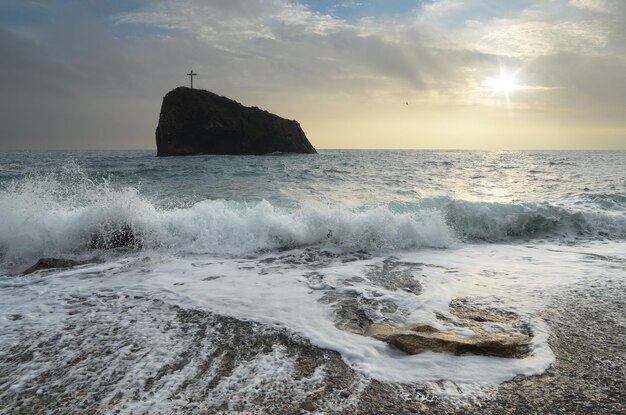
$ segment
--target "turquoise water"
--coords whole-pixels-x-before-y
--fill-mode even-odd
[[[82,173],[92,180],[108,179],[114,187],[133,186],[156,204],[178,206],[207,199],[220,199],[251,202],[265,200],[276,206],[295,207],[308,203],[352,207],[394,202],[413,202],[435,196],[478,202],[515,203],[534,201],[558,202],[580,196],[581,200],[623,204],[626,190],[626,152],[481,152],[459,151],[323,151],[318,155],[231,156],[204,156],[157,158],[150,151],[114,152],[95,151],[91,152],[0,152],[0,185],[4,188],[12,180],[22,180],[33,174],[59,173],[71,163],[80,167]]]
[[[502,152],[406,151],[322,151],[319,155],[207,156],[156,158],[153,152],[0,152],[0,249],[7,270],[42,256],[86,253],[91,235],[130,226],[143,247],[210,253],[251,253],[265,249],[278,249],[329,244],[350,249],[444,247],[455,241],[470,243],[474,241],[503,242],[516,239],[621,240],[626,237],[626,152]]]

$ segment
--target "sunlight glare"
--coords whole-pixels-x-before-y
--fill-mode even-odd
[[[509,74],[503,71],[502,70],[498,78],[490,78],[488,83],[489,83],[494,94],[503,94],[508,97],[508,95],[518,89],[518,85],[516,83],[516,73]]]
[[[494,86],[494,93],[501,93],[508,94],[512,92],[518,88],[515,82],[515,74],[509,74],[502,73],[499,78],[495,79]]]
[[[510,94],[523,88],[518,84],[516,79],[518,71],[510,73],[501,67],[499,76],[497,77],[488,78],[486,81],[487,90],[491,90],[492,95],[502,95],[506,100],[510,106]]]

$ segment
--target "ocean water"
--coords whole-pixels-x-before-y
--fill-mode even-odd
[[[332,151],[315,155],[211,156],[157,158],[149,151],[103,152],[0,152],[0,351],[6,352],[29,336],[45,336],[60,331],[73,309],[68,298],[108,290],[128,299],[142,296],[291,330],[318,346],[339,352],[346,363],[366,378],[390,382],[432,383],[444,396],[479,386],[489,387],[519,375],[542,374],[555,360],[547,340],[551,333],[540,313],[561,290],[623,279],[626,256],[626,152]],[[354,328],[365,321],[399,325],[422,323],[467,335],[469,330],[456,324],[449,302],[463,299],[486,309],[515,312],[533,332],[532,353],[524,359],[452,355],[429,352],[409,357],[380,341],[359,334]],[[42,257],[72,258],[89,262],[73,269],[23,275],[19,274]],[[17,389],[46,368],[43,361],[24,368],[11,380]],[[128,246],[108,250],[95,241],[113,242],[120,231],[132,237]],[[278,354],[275,362],[263,362],[268,371],[283,358]],[[172,344],[163,343],[161,353],[166,357]]]

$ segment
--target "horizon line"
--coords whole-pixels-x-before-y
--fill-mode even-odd
[[[465,151],[469,152],[474,151],[492,151],[496,152],[501,151],[519,152],[532,151],[626,151],[626,147],[622,148],[536,148],[514,149],[499,148],[494,149],[478,148],[315,148],[319,151],[443,151]],[[157,152],[157,149],[151,148],[145,148],[123,149],[118,148],[104,149],[89,149],[67,148],[54,149],[46,148],[29,149],[25,148],[15,148],[13,149],[0,149],[0,152],[18,152],[25,151],[48,152],[98,151],[152,151]],[[230,155],[228,154],[204,154],[200,153],[195,155]],[[286,154],[301,154],[299,153],[283,153]]]

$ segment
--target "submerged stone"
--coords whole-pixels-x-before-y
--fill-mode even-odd
[[[48,269],[55,269],[70,268],[76,266],[85,264],[85,262],[68,259],[52,258],[42,258],[37,261],[37,263],[27,269],[23,272],[23,276],[38,271]]]

